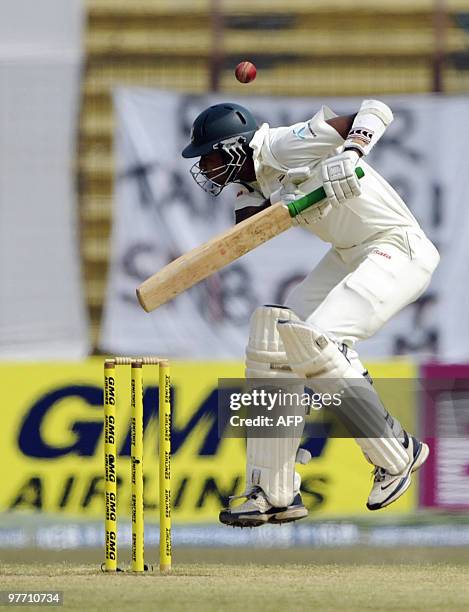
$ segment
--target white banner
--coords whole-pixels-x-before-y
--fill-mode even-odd
[[[75,167],[77,130],[79,113],[82,49],[82,33],[86,9],[82,0],[42,0],[38,2],[16,0],[0,3],[0,359],[80,359],[89,353],[88,323],[81,281]]]
[[[112,260],[101,337],[101,349],[111,353],[156,354],[188,358],[238,358],[243,356],[248,330],[249,317],[255,307],[267,303],[281,303],[290,287],[308,273],[330,247],[297,227],[259,248],[151,314],[144,313],[136,302],[135,289],[140,282],[170,261],[233,223],[233,205],[236,186],[228,187],[216,200],[204,193],[192,180],[188,170],[195,160],[182,160],[181,150],[188,141],[190,127],[195,116],[220,97],[197,97],[145,89],[120,89],[115,95],[117,125],[116,144],[117,165]],[[363,357],[381,357],[399,354],[456,359],[468,357],[469,326],[465,310],[469,294],[464,282],[467,268],[464,251],[469,231],[469,211],[463,196],[465,188],[465,150],[469,141],[469,127],[466,120],[469,109],[469,101],[462,98],[434,98],[429,96],[390,99],[396,119],[369,160],[398,190],[442,253],[442,262],[429,289],[416,303],[403,310],[378,334],[358,347]],[[244,102],[261,122],[266,120],[273,126],[290,124],[310,117],[322,102],[328,103],[338,114],[351,114],[361,103],[355,99],[330,100],[250,98]]]

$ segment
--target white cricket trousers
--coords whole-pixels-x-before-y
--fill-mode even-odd
[[[371,242],[346,249],[331,248],[321,261],[303,281],[293,289],[285,303],[303,320],[315,325],[352,349],[356,341],[367,339],[376,333],[384,324],[404,307],[417,299],[425,290],[440,259],[437,249],[419,228],[410,228],[406,230],[398,228],[391,233],[383,234]]]

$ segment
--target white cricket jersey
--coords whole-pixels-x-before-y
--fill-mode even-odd
[[[236,203],[236,210],[249,206],[258,206],[282,185],[281,180],[289,169],[307,166],[311,169],[311,177],[299,187],[302,192],[307,193],[322,185],[321,168],[321,161],[340,152],[345,141],[336,130],[325,121],[336,116],[326,105],[309,120],[288,127],[270,128],[268,124],[263,124],[256,132],[249,145],[253,150],[253,158],[257,181],[249,185],[255,190],[251,194],[245,186],[239,191]],[[308,225],[307,229],[323,240],[338,248],[349,248],[372,240],[375,236],[399,228],[408,228],[419,229],[418,223],[403,201],[386,180],[361,159],[357,164],[363,168],[365,175],[360,181],[362,192],[359,197],[346,200],[338,209],[334,208],[322,219],[316,223]]]

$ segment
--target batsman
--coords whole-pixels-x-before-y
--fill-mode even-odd
[[[332,246],[326,255],[288,295],[284,304],[259,307],[252,315],[246,355],[246,377],[256,379],[291,379],[291,388],[303,381],[316,392],[327,393],[349,386],[352,394],[365,387],[371,401],[352,403],[348,420],[374,424],[380,436],[354,436],[366,460],[373,465],[373,482],[367,502],[368,510],[378,510],[397,500],[410,487],[412,473],[423,465],[429,454],[429,447],[406,431],[382,404],[356,350],[357,342],[371,337],[392,317],[424,292],[439,261],[439,254],[399,195],[364,159],[377,144],[393,120],[392,110],[381,100],[364,100],[356,113],[348,116],[337,116],[325,105],[310,119],[290,126],[273,128],[265,123],[259,126],[249,110],[235,103],[221,103],[207,108],[194,121],[189,143],[182,152],[184,158],[198,158],[190,172],[200,188],[215,196],[231,183],[237,183],[235,218],[238,223],[280,201],[287,203],[322,185],[327,195],[326,199],[295,217],[296,223]],[[304,455],[299,448],[301,435],[279,439],[247,438],[246,488],[242,503],[232,504],[220,513],[221,523],[241,527],[295,521],[308,515],[300,494],[301,481],[294,464]],[[359,180],[355,171],[358,162],[365,176]],[[298,253],[304,262],[308,253]]]

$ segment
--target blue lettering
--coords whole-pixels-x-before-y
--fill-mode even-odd
[[[76,421],[70,424],[68,433],[74,433],[74,440],[72,444],[62,446],[49,444],[43,437],[44,421],[55,405],[67,398],[79,398],[91,408],[102,410],[103,402],[103,390],[96,386],[86,385],[71,385],[56,389],[39,398],[26,415],[19,432],[18,439],[18,447],[24,455],[35,458],[52,459],[72,454],[85,457],[92,457],[98,452],[103,430],[103,420]],[[177,420],[177,391],[172,387],[172,407],[171,441],[172,455],[177,453],[193,430],[199,426],[205,433],[198,450],[199,456],[216,456],[221,441],[218,434],[218,390],[214,388],[193,413],[187,423],[177,428],[174,424]],[[318,457],[323,453],[327,440],[327,432],[322,429],[322,433],[314,430],[314,424],[307,423],[302,446],[311,452],[313,457]],[[151,420],[158,417],[158,387],[147,387],[144,394],[144,430]],[[130,434],[128,423],[125,423],[126,432],[120,435],[119,424],[115,427],[118,437],[124,436],[119,455],[130,456]]]
[[[103,402],[103,395],[102,390],[95,386],[79,385],[72,385],[57,389],[40,398],[31,408],[22,425],[19,435],[18,444],[21,451],[24,455],[31,457],[49,459],[60,457],[73,453],[82,456],[94,456],[102,432],[103,424],[95,422],[74,422],[70,429],[75,435],[75,442],[68,446],[53,446],[46,443],[41,434],[41,426],[48,413],[56,403],[61,401],[65,398],[74,397],[80,398],[90,406],[102,408]]]

